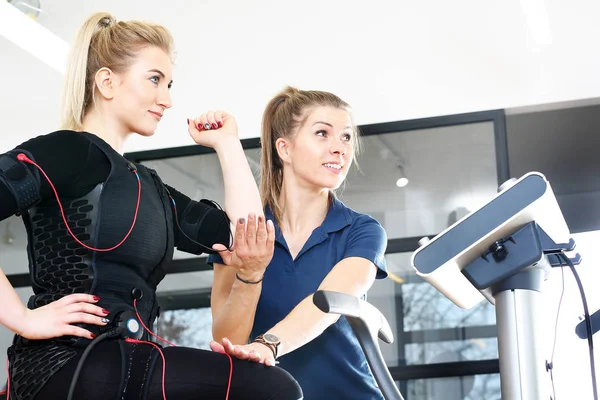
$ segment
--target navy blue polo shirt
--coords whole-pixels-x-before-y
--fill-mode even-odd
[[[262,289],[251,334],[253,338],[266,332],[286,317],[298,303],[317,290],[322,281],[337,263],[347,257],[361,257],[371,261],[378,267],[377,276],[378,280],[387,276],[384,254],[387,242],[386,233],[379,223],[370,216],[358,213],[345,206],[341,201],[334,199],[322,225],[315,229],[295,259],[291,255],[279,227],[275,224],[276,240],[273,258],[265,272]],[[279,358],[280,366],[289,372],[300,383],[306,400],[354,399],[359,400],[383,399],[369,368],[366,359],[358,341],[346,319],[341,317],[318,337],[302,347]],[[221,257],[210,255],[209,264],[223,263]],[[272,213],[267,209],[265,213],[266,217],[273,220]],[[302,323],[297,327],[302,330]]]

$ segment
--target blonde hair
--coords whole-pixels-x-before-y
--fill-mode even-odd
[[[283,182],[283,164],[276,149],[276,141],[280,138],[291,138],[297,129],[307,118],[307,111],[311,108],[322,106],[343,109],[350,112],[350,106],[337,96],[329,92],[312,90],[301,90],[288,86],[274,96],[267,105],[262,118],[261,141],[261,171],[260,190],[262,202],[264,207],[268,206],[273,214],[276,223],[280,225],[284,208],[280,202],[280,198]],[[354,155],[358,154],[359,144],[357,127],[353,124],[352,142],[354,147]]]
[[[123,73],[134,59],[139,51],[145,47],[156,46],[172,56],[173,46],[173,38],[167,29],[162,26],[138,21],[117,21],[110,13],[93,13],[79,30],[75,42],[70,51],[64,83],[62,107],[61,129],[83,130],[82,123],[84,117],[94,103],[95,93],[95,76],[97,71],[105,67],[117,73]]]

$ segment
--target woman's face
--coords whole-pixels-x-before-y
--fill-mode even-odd
[[[172,106],[170,92],[169,92],[172,82],[172,66],[171,59],[167,53],[158,47],[145,47],[139,51],[137,57],[124,73],[118,74],[113,100],[111,104],[112,110],[117,117],[121,125],[129,132],[134,132],[146,136],[153,135],[165,111]]]
[[[354,149],[354,133],[351,116],[347,110],[331,107],[319,106],[308,110],[303,124],[297,128],[297,132],[289,139],[278,139],[287,142],[284,150],[280,152],[284,159],[284,165],[292,169],[298,183],[320,189],[336,189],[342,184],[353,161]]]

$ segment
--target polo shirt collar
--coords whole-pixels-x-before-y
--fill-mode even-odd
[[[352,220],[352,216],[349,209],[333,195],[332,201],[324,221],[321,226],[315,229],[315,230],[305,245],[307,249],[321,242],[327,238],[328,234],[338,231],[351,224]],[[276,242],[286,246],[285,240],[282,234],[279,225],[275,224]],[[270,219],[275,222],[273,215],[268,205],[265,210],[265,215],[266,219]],[[316,240],[318,241],[315,243],[310,243]]]

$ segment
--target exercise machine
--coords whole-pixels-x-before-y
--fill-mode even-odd
[[[538,338],[543,336],[539,319],[544,306],[541,299],[542,283],[547,279],[550,268],[578,265],[582,260],[578,253],[572,259],[564,253],[574,251],[575,245],[549,182],[542,173],[531,172],[518,179],[512,179],[501,186],[496,196],[485,205],[461,219],[432,239],[424,238],[419,242],[420,246],[412,255],[411,264],[417,274],[432,285],[460,308],[470,309],[485,299],[495,306],[498,333],[501,391],[503,400],[537,400],[550,398],[549,387],[545,379],[548,367]],[[386,366],[378,345],[378,338],[387,343],[393,342],[392,332],[384,316],[373,306],[357,297],[329,291],[317,291],[312,299],[322,311],[344,315],[355,332],[378,384],[386,400],[403,399]]]
[[[461,219],[431,240],[425,238],[420,241],[421,247],[413,253],[411,263],[417,274],[430,283],[458,306],[465,309],[471,308],[484,299],[495,305],[498,333],[501,391],[503,400],[529,400],[550,399],[550,389],[546,379],[547,367],[540,341],[535,340],[544,336],[539,318],[543,315],[542,284],[548,277],[549,268],[580,264],[581,258],[578,254],[573,258],[567,257],[565,253],[573,250],[575,245],[550,185],[542,173],[531,172],[518,179],[512,179],[501,186],[497,195],[484,206]]]

